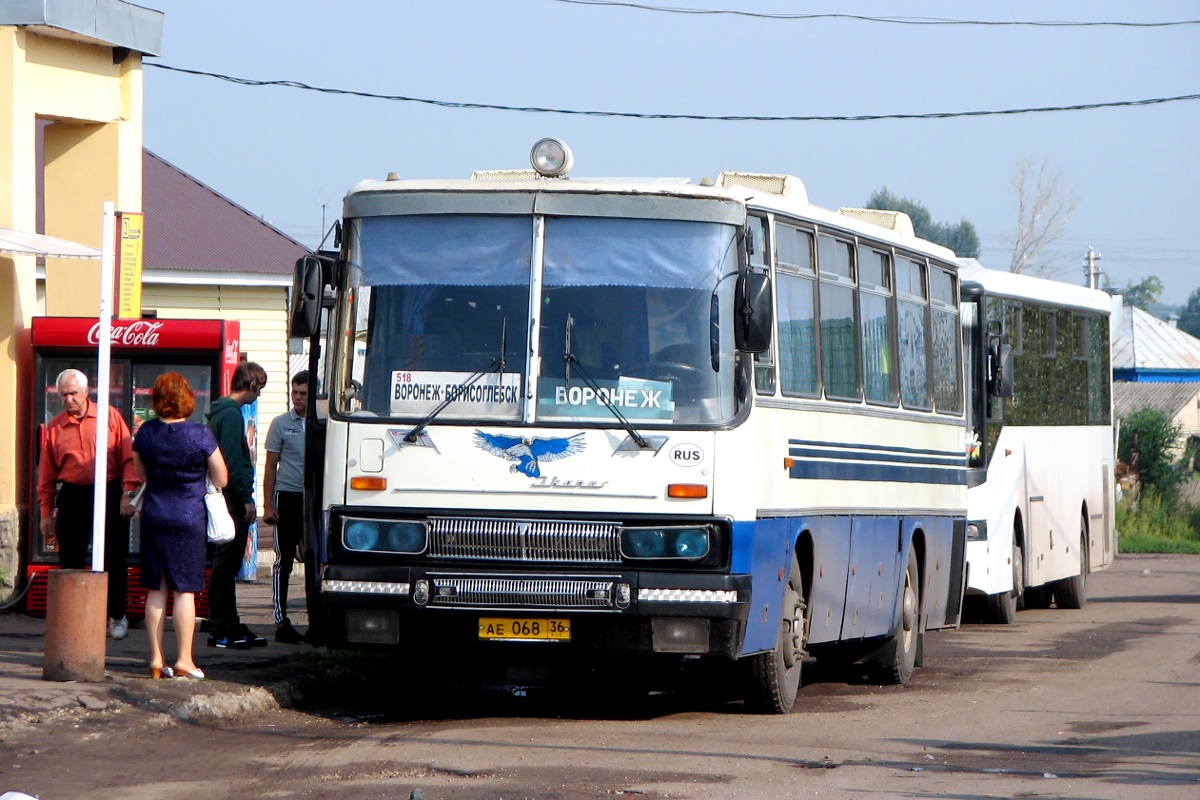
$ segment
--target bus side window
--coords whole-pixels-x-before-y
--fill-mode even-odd
[[[928,306],[926,298],[925,265],[906,258],[898,258],[896,265],[896,290],[898,301],[898,341],[900,357],[900,386],[902,403],[908,408],[930,409],[930,389],[928,373],[928,351],[927,346]]]
[[[893,406],[896,402],[895,362],[893,345],[891,259],[888,254],[859,245],[858,249],[860,290],[859,297],[859,333],[863,364],[863,382],[867,402]]]
[[[814,242],[811,232],[776,223],[777,248],[776,292],[780,381],[780,387],[783,395],[815,397],[819,395],[820,387],[818,379],[818,339],[815,298]]]
[[[751,266],[767,269],[771,261],[770,255],[774,246],[774,241],[768,238],[768,223],[765,218],[752,216],[747,220],[748,246],[752,248],[748,254],[748,262]],[[753,355],[755,390],[760,395],[773,395],[775,391],[775,366],[774,345],[766,350]]]
[[[857,283],[853,245],[845,241],[822,235],[817,237],[818,252],[820,339],[822,380],[826,397],[847,400],[856,400],[861,397],[859,348],[857,342]]]

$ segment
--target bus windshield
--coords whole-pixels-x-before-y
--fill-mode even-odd
[[[343,394],[342,412],[390,418],[419,419],[443,404],[438,420],[618,423],[613,408],[635,425],[714,424],[730,419],[734,411],[734,355],[731,319],[737,262],[735,226],[709,222],[622,218],[447,215],[363,217],[350,231],[345,318],[354,320],[353,341],[343,342],[355,391]]]

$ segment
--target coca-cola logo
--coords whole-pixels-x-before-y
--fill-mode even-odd
[[[111,344],[126,346],[156,347],[159,341],[159,331],[163,326],[164,322],[156,321],[137,320],[127,323],[113,322],[110,337]],[[99,340],[100,323],[98,321],[90,330],[87,337],[88,344],[98,344]]]

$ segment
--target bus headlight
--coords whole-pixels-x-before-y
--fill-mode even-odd
[[[566,177],[573,165],[573,156],[569,147],[559,139],[553,138],[544,138],[536,143],[532,148],[530,158],[532,166],[541,176],[551,178]]]
[[[423,523],[415,522],[394,522],[388,527],[387,544],[387,550],[391,552],[406,553],[420,553],[425,550],[426,542],[426,527]]]
[[[380,534],[378,523],[362,520],[349,521],[344,530],[344,539],[346,547],[351,550],[359,550],[363,551],[376,550],[379,542]]]
[[[621,532],[621,550],[623,557],[631,559],[662,559],[699,560],[704,558],[709,554],[711,547],[711,529],[707,526],[624,528]]]
[[[346,519],[344,523],[343,541],[347,549],[354,551],[390,552],[394,553],[422,553],[427,547],[427,528],[424,522],[351,519]]]

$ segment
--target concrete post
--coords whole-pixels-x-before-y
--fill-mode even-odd
[[[48,571],[46,631],[43,667],[43,680],[99,682],[103,680],[105,671],[106,639],[106,596],[108,575],[104,572],[70,569]]]

